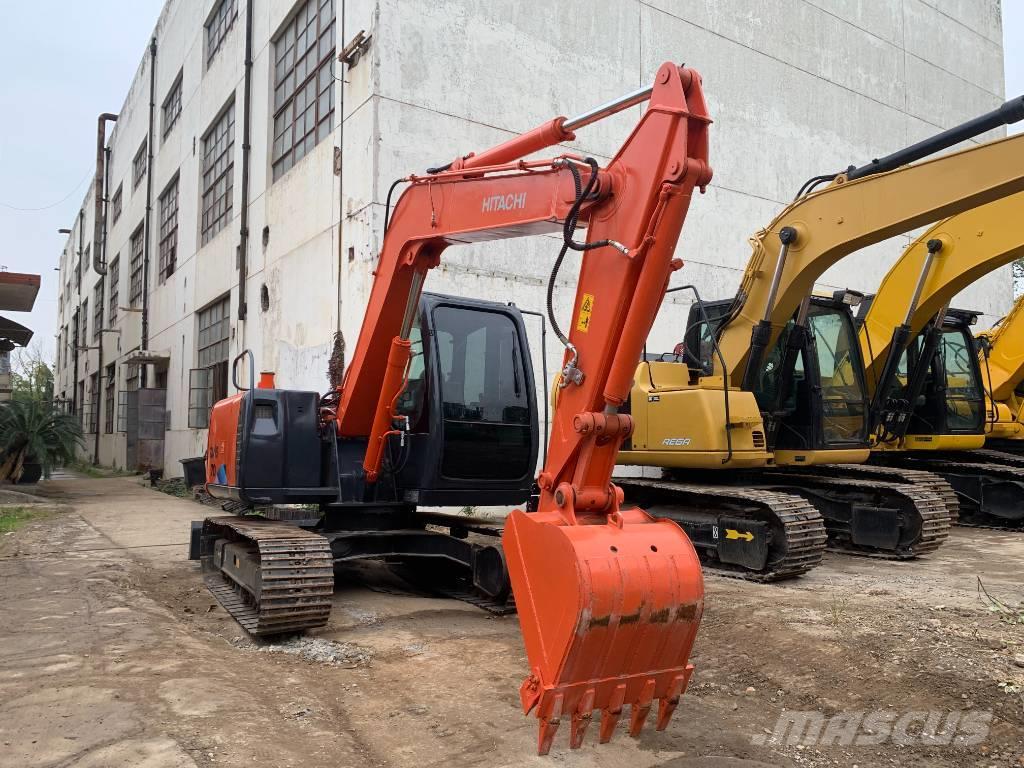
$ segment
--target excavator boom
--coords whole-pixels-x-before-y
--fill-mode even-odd
[[[1014,194],[1024,190],[1024,136],[1016,136],[980,145],[883,173],[859,173],[855,181],[840,173],[830,186],[795,200],[767,227],[750,240],[754,249],[735,300],[736,308],[720,332],[719,343],[730,381],[740,382],[748,370],[756,370],[760,360],[748,361],[775,343],[782,329],[813,290],[815,283],[828,268],[850,253],[901,233]],[[1006,115],[1019,120],[1024,111],[1024,99],[1010,101]],[[888,167],[885,163],[866,167],[870,170]]]
[[[890,351],[894,330],[906,323],[909,337],[914,339],[936,315],[945,310],[956,295],[981,277],[1024,256],[1024,230],[1017,224],[1024,213],[1024,193],[1017,193],[947,218],[931,227],[907,247],[883,279],[862,319],[860,342],[866,368],[869,391],[873,392]],[[997,399],[1005,398],[1015,385],[1004,386],[1013,377],[1004,375],[1003,358],[994,355],[990,357],[993,389],[998,389]],[[1021,348],[1012,343],[1003,345],[1007,354],[1018,358],[1020,367],[1024,371],[1024,356],[1015,355]],[[1013,331],[1002,325],[991,337],[993,350],[997,336]],[[916,302],[908,293],[908,286],[919,285]],[[929,260],[929,243],[933,252]]]

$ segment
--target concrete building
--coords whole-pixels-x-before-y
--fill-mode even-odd
[[[1004,101],[1000,6],[992,0],[770,0],[766,2],[677,0],[533,2],[446,0],[167,0],[127,97],[106,140],[106,191],[90,188],[61,258],[57,394],[84,417],[90,454],[106,465],[159,467],[179,475],[177,459],[203,453],[209,405],[230,390],[228,364],[242,349],[252,349],[258,369],[276,370],[280,386],[325,390],[333,332],[340,326],[351,346],[357,335],[381,239],[386,194],[392,180],[502,140],[558,114],[573,114],[647,83],[662,60],[684,61],[702,72],[712,114],[713,185],[691,207],[679,254],[688,264],[673,280],[697,283],[706,299],[732,295],[750,252],[745,238],[773,218],[808,177],[866,161],[991,109]],[[515,302],[539,311],[558,240],[541,237],[450,249],[427,283],[430,290]],[[826,276],[823,286],[873,290],[906,237],[846,259]],[[607,161],[638,116],[639,107],[581,131],[574,149]],[[994,319],[1010,306],[1009,270],[988,276],[957,301]],[[687,300],[674,293],[649,340],[653,348],[668,348],[681,337]],[[556,308],[566,318],[572,305],[576,262],[569,259],[561,273]],[[105,246],[95,238],[95,194],[104,195]],[[562,351],[549,343],[548,363],[554,369]]]

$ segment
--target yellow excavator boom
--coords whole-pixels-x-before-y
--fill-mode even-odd
[[[792,202],[771,224],[751,239],[753,250],[738,292],[737,310],[721,331],[719,342],[730,382],[739,382],[745,372],[753,333],[763,319],[771,323],[770,348],[782,329],[811,294],[815,283],[829,267],[853,252],[896,235],[1024,191],[1024,134],[976,146],[884,173],[851,181],[842,173],[828,187]],[[717,361],[715,373],[721,375]]]
[[[889,352],[894,330],[904,322],[909,326],[910,338],[915,338],[938,313],[944,311],[956,295],[981,277],[1024,256],[1024,228],[1020,224],[1024,211],[1024,193],[1017,193],[945,219],[927,230],[908,247],[883,279],[864,318],[860,333],[861,349],[865,363],[867,386],[872,395]],[[1024,316],[1020,316],[1014,329],[1013,314],[1023,315],[1017,306],[992,335],[993,353],[989,359],[993,388],[999,387],[998,399],[1005,399],[1024,375]],[[913,286],[919,286],[915,305],[910,292]],[[1008,343],[999,343],[997,353],[995,340],[1004,335]],[[929,261],[929,242],[934,251]],[[936,251],[935,241],[942,244]]]

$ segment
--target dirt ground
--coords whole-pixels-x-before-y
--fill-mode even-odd
[[[527,669],[515,616],[496,618],[463,603],[384,591],[350,583],[338,585],[330,626],[303,639],[272,645],[252,643],[203,589],[196,565],[185,560],[188,522],[206,511],[194,503],[144,488],[137,478],[102,479],[62,477],[39,486],[47,500],[38,519],[0,538],[0,767],[79,766],[86,768],[228,766],[394,766],[575,766],[707,768],[782,766],[1024,766],[1024,627],[1017,611],[997,612],[978,593],[979,576],[988,592],[1012,608],[1024,601],[1024,534],[960,528],[940,551],[921,562],[895,563],[831,554],[815,573],[787,585],[761,586],[709,576],[705,615],[693,658],[696,674],[668,730],[658,734],[650,726],[634,741],[621,729],[611,744],[598,746],[593,728],[582,751],[567,750],[568,733],[559,733],[551,756],[535,757],[536,721],[519,713],[517,688]],[[857,740],[773,740],[777,722],[795,712],[820,713],[831,725],[872,712],[882,723],[919,713],[965,713],[988,728],[946,745],[922,744],[922,738],[893,739],[864,720]],[[913,737],[923,728],[921,719],[903,730]]]

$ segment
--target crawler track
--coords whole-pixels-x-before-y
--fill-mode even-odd
[[[912,527],[918,530],[917,536],[911,540],[903,542],[894,550],[875,549],[850,545],[844,539],[839,530],[834,531],[831,522],[825,519],[830,533],[828,550],[887,559],[910,559],[931,553],[944,543],[948,537],[951,526],[950,517],[946,502],[934,491],[916,484],[905,484],[894,482],[873,482],[870,487],[876,493],[888,489],[891,495],[904,498],[905,514],[909,513],[917,516],[916,524]],[[819,490],[843,492],[848,489],[852,491],[864,485],[861,479],[829,477],[814,474],[803,476],[788,472],[785,477],[798,481],[802,479],[809,484],[813,483]]]
[[[951,524],[957,524],[960,512],[960,504],[956,492],[950,483],[939,474],[925,470],[875,464],[837,464],[810,467],[800,472],[836,477],[837,472],[840,476],[856,479],[879,480],[884,482],[909,485],[931,491],[940,497],[947,509]]]
[[[324,537],[291,524],[258,518],[214,517],[205,519],[202,536],[202,565],[204,581],[210,591],[234,619],[251,635],[262,636],[302,631],[325,625],[329,618],[333,588],[333,559],[329,543]],[[217,540],[249,545],[258,561],[258,576],[255,590],[230,576],[215,560]]]
[[[957,521],[958,525],[1016,531],[1024,530],[1024,520],[1016,516],[1024,501],[1024,466],[1014,454],[984,449],[957,454],[949,453],[923,454],[895,454],[887,459],[899,468],[922,469],[941,476],[957,489],[960,499],[961,513]],[[993,511],[1000,506],[1013,511],[1008,516]],[[1002,483],[1002,492],[992,490]]]
[[[689,518],[684,510],[673,511],[674,504],[692,507],[699,506],[710,512],[718,511],[732,518],[745,516],[756,522],[772,521],[775,538],[772,542],[768,564],[764,571],[753,571],[718,561],[699,545],[697,549],[706,570],[720,575],[762,583],[778,581],[800,576],[820,564],[826,544],[827,535],[823,518],[816,508],[800,496],[768,490],[736,487],[700,485],[676,481],[633,478],[616,478],[615,483],[623,488],[628,500],[632,495],[657,497],[656,510],[649,510],[657,516],[673,519],[686,529]]]
[[[1024,455],[1019,455],[1004,451],[983,448],[970,451],[966,453],[965,457],[971,459],[975,458],[983,462],[1009,466],[1013,467],[1024,468]]]

